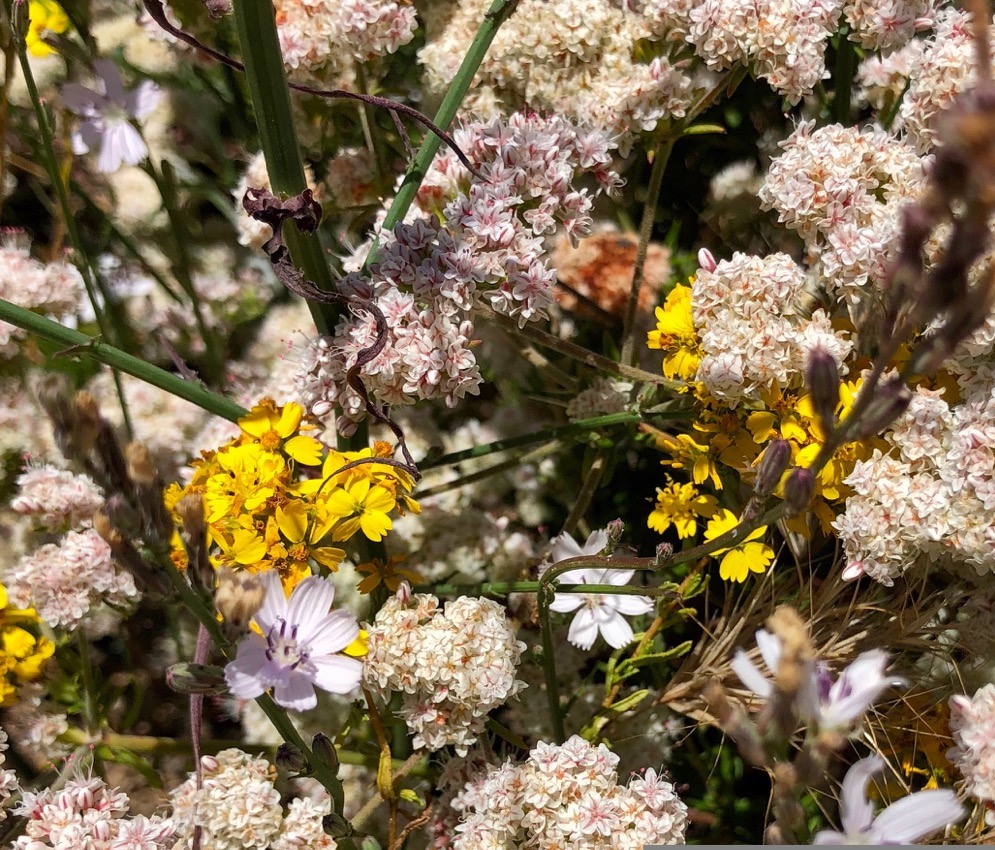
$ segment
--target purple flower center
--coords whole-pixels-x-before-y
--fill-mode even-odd
[[[272,626],[267,636],[267,644],[266,655],[267,659],[294,670],[299,665],[307,661],[309,657],[309,647],[303,643],[299,644],[297,639],[298,625],[294,624],[288,627],[288,623],[282,618],[278,618],[277,622]]]

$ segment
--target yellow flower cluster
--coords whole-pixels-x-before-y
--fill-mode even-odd
[[[378,542],[392,526],[391,512],[419,511],[418,503],[408,496],[414,482],[404,470],[375,460],[392,456],[392,447],[384,442],[357,452],[327,451],[317,439],[304,433],[303,410],[296,402],[279,407],[270,399],[264,399],[239,421],[240,436],[194,463],[194,477],[184,489],[175,484],[166,490],[166,505],[172,510],[186,493],[202,493],[213,566],[254,571],[278,570],[287,592],[314,571],[334,571],[345,556],[345,551],[328,543],[343,543],[359,532]],[[177,536],[174,540],[174,562],[184,567],[185,556]]]
[[[70,20],[60,5],[52,0],[30,0],[28,7],[29,24],[25,37],[25,44],[29,53],[38,57],[43,57],[54,53],[53,48],[43,40],[42,36],[46,32],[62,34],[70,27]]]
[[[9,607],[6,588],[0,583],[0,640],[2,644],[0,655],[0,708],[16,702],[16,684],[35,680],[40,676],[42,665],[54,652],[54,644],[43,636],[37,636],[24,627],[38,626],[39,618],[33,609],[20,609]]]

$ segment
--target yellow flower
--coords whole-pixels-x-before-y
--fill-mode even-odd
[[[396,499],[392,492],[382,485],[372,485],[370,479],[359,479],[333,491],[325,501],[329,513],[343,520],[333,529],[333,539],[337,541],[347,540],[360,528],[367,538],[376,542],[380,541],[393,524],[387,514],[396,507]]]
[[[662,534],[672,525],[676,528],[678,534],[681,539],[692,537],[697,533],[697,517],[711,517],[717,509],[717,502],[714,496],[700,495],[693,484],[673,482],[664,488],[657,488],[657,504],[646,522],[650,528]]]
[[[238,446],[232,446],[218,453],[216,459],[221,471],[213,475],[208,479],[205,489],[205,502],[207,523],[216,523],[226,517],[233,518],[244,512],[250,514],[262,508],[268,499],[274,495],[277,486],[282,484],[287,472],[286,464],[282,456],[274,452],[263,450],[257,443]]]
[[[663,373],[668,378],[678,378],[688,381],[693,381],[702,358],[700,342],[692,317],[691,287],[678,284],[669,293],[662,307],[657,307],[655,313],[657,320],[657,327],[648,333],[647,346],[652,349],[661,349],[667,352],[663,361]]]
[[[337,518],[329,512],[325,503],[319,502],[309,517],[308,506],[303,502],[294,500],[276,509],[276,523],[281,533],[290,545],[286,556],[289,561],[305,564],[311,559],[331,571],[335,571],[345,556],[345,552],[339,548],[316,545],[332,530]]]
[[[375,558],[370,562],[358,565],[357,571],[366,575],[358,586],[359,592],[365,594],[369,593],[382,583],[393,593],[397,591],[401,581],[406,581],[412,585],[423,583],[423,579],[416,571],[397,566],[404,560],[403,556],[390,556],[385,563],[379,559]]]
[[[745,581],[750,572],[764,573],[774,558],[774,551],[762,541],[767,526],[761,526],[753,531],[747,539],[730,548],[720,549],[714,552],[714,557],[725,553],[720,563],[720,578],[740,583]],[[738,525],[739,521],[735,514],[726,509],[720,509],[708,524],[704,536],[706,540],[714,540]]]
[[[39,57],[43,57],[54,53],[53,48],[43,40],[42,36],[46,31],[58,34],[64,33],[70,27],[70,20],[62,8],[53,0],[30,0],[28,6],[29,24],[25,39],[26,48],[30,54]]]
[[[367,631],[361,628],[356,639],[344,649],[341,651],[345,654],[354,657],[362,657],[368,654],[368,649],[369,635]]]
[[[22,626],[37,626],[39,619],[34,609],[20,609],[9,607],[6,588],[0,583],[0,707],[12,704],[16,696],[16,683],[33,681],[41,675],[42,665],[54,652],[54,644],[43,636],[37,637]]]
[[[268,451],[282,450],[285,454],[294,460],[305,465],[313,466],[320,464],[323,449],[322,444],[315,438],[297,433],[300,429],[304,411],[300,405],[292,402],[279,408],[272,399],[264,398],[244,417],[237,421],[245,435],[253,438],[264,449]]]
[[[722,490],[722,483],[709,446],[699,444],[689,434],[679,434],[673,437],[662,432],[656,432],[655,437],[658,446],[672,455],[672,460],[661,462],[677,469],[685,469],[689,471],[695,484],[701,484],[710,481],[715,490]]]

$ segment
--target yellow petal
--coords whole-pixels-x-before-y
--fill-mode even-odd
[[[305,435],[297,435],[286,441],[283,446],[284,453],[299,463],[310,466],[315,466],[321,463],[323,445],[316,439]]]
[[[368,644],[369,636],[366,630],[361,629],[356,639],[342,651],[346,654],[355,657],[360,657],[365,656],[368,652]]]

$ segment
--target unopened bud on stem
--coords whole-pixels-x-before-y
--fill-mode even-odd
[[[815,488],[815,481],[813,473],[810,469],[798,467],[791,471],[785,483],[784,490],[785,499],[791,516],[799,515],[807,508],[813,497]]]
[[[791,458],[791,444],[785,440],[779,439],[771,442],[766,449],[760,462],[754,487],[755,494],[762,497],[769,495],[775,488],[779,482]]]
[[[807,366],[807,382],[811,395],[812,405],[824,431],[828,434],[835,425],[835,416],[840,398],[840,385],[838,367],[835,359],[827,352],[820,348],[816,348],[810,353]]]

